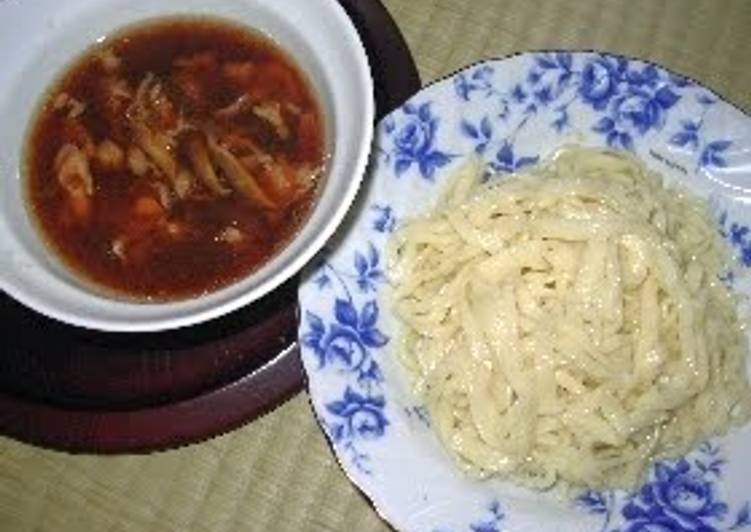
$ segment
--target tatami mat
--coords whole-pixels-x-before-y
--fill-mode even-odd
[[[362,496],[346,481],[312,417],[306,395],[301,394],[269,415],[234,432],[197,445],[146,456],[103,457],[75,456],[40,449],[0,438],[0,530],[19,532],[100,532],[351,531],[362,532],[388,530]],[[751,110],[751,2],[745,0],[707,1],[675,0],[385,0],[413,51],[424,82],[430,82],[478,59],[502,56],[525,50],[547,48],[602,49],[653,60],[702,81],[745,110]]]

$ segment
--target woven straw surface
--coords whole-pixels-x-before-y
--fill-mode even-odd
[[[219,438],[179,449],[145,456],[98,457],[69,455],[40,449],[0,437],[0,530],[17,532],[274,531],[384,531],[389,530],[341,472],[311,415],[307,395],[303,393],[263,418]],[[653,60],[701,81],[747,111],[751,110],[751,0],[384,0],[409,43],[424,81],[430,82],[481,58],[505,56],[522,50],[550,48],[602,49]]]

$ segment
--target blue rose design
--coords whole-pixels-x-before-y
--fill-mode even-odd
[[[350,439],[355,436],[365,439],[375,439],[383,436],[386,427],[389,423],[384,414],[385,400],[382,396],[371,397],[357,393],[351,387],[347,386],[342,400],[334,401],[326,405],[327,410],[343,421],[333,426],[332,434],[335,440]]]
[[[654,465],[651,478],[643,487],[628,497],[621,508],[614,491],[603,492],[585,491],[577,499],[577,504],[591,513],[603,515],[604,521],[601,531],[620,532],[716,532],[720,530],[738,530],[751,525],[751,502],[747,502],[734,512],[734,517],[729,521],[729,506],[720,499],[717,489],[718,482],[722,477],[722,466],[728,462],[711,442],[704,442],[699,446],[698,453],[689,460],[685,458],[669,462],[659,462]],[[616,528],[609,528],[613,512],[619,508],[623,521],[622,525]]]
[[[395,139],[395,143],[400,155],[414,159],[418,158],[420,154],[424,153],[430,149],[435,131],[435,122],[416,120],[405,125],[401,130]]]
[[[433,116],[429,102],[416,107],[407,103],[403,108],[407,121],[395,134],[394,141],[395,173],[399,176],[403,174],[416,163],[422,176],[427,179],[432,179],[436,170],[449,162],[451,157],[434,147],[435,138],[438,126],[438,118]]]
[[[625,94],[616,98],[613,105],[613,117],[616,123],[628,125],[642,135],[652,128],[660,129],[665,121],[665,111],[675,105],[679,98],[669,87],[665,86],[653,93],[647,89],[631,87]]]
[[[383,436],[389,423],[384,413],[386,402],[384,396],[377,393],[383,380],[383,375],[374,354],[376,350],[387,344],[390,339],[378,329],[379,308],[377,301],[371,300],[360,303],[355,300],[345,278],[352,280],[365,292],[371,289],[374,282],[380,281],[383,274],[379,268],[379,257],[376,248],[370,243],[367,253],[354,252],[354,274],[341,272],[324,260],[314,281],[320,286],[319,278],[327,278],[324,287],[340,288],[342,297],[334,299],[331,316],[326,312],[326,320],[314,312],[306,310],[303,322],[308,328],[299,336],[304,356],[313,356],[318,362],[318,371],[334,371],[348,383],[340,398],[324,404],[325,415],[321,422],[330,438],[337,444],[340,451],[349,454],[352,465],[366,475],[373,474],[368,464],[371,458],[359,448],[358,441],[379,438]],[[390,208],[384,212],[390,213]]]
[[[618,91],[618,86],[621,76],[622,65],[616,60],[612,58],[602,56],[593,60],[584,66],[581,75],[579,89],[580,94],[585,101],[592,105],[595,110],[603,110]]]
[[[644,135],[648,130],[661,128],[664,124],[667,110],[674,106],[680,97],[671,90],[668,86],[664,86],[654,92],[650,92],[650,88],[632,87],[612,99],[610,109],[609,116],[604,116],[593,126],[593,130],[606,136],[607,144],[612,147],[621,147],[627,149],[633,149],[633,140],[635,135]]]
[[[368,348],[379,348],[387,343],[388,339],[376,326],[379,311],[375,301],[371,301],[365,304],[359,314],[350,301],[337,298],[335,302],[335,316],[337,321],[329,325],[328,329],[320,317],[309,311],[305,314],[310,328],[302,337],[303,344],[313,350],[319,361],[319,367],[323,367],[329,364],[339,364],[349,371],[358,371],[363,374],[368,374],[374,370],[368,366],[369,357]]]
[[[681,459],[672,466],[666,463],[658,463],[655,467],[655,479],[644,486],[633,500],[623,508],[622,514],[628,521],[628,526],[624,532],[683,531],[709,532],[716,530],[708,520],[722,518],[727,512],[728,508],[726,504],[718,501],[713,488],[713,484],[697,472],[693,471],[687,460]]]
[[[672,468],[665,464],[657,464],[655,471],[657,479],[652,485],[652,490],[656,500],[668,513],[681,520],[691,523],[698,523],[697,518],[720,517],[727,512],[727,505],[716,501],[713,484],[697,473],[692,471],[688,462],[683,458]]]
[[[674,477],[672,482],[667,483],[658,490],[658,495],[662,502],[670,505],[671,508],[680,514],[688,516],[700,515],[708,506],[711,502],[712,496],[711,484],[707,482],[697,475],[685,474],[681,474]]]
[[[657,124],[660,117],[660,108],[652,101],[651,96],[647,91],[638,89],[632,89],[627,94],[616,99],[614,104],[613,113],[616,122],[630,125],[640,133],[643,134],[654,125]]]

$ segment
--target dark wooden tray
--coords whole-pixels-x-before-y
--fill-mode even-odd
[[[303,375],[296,343],[298,281],[296,277],[255,304],[204,325],[163,333],[135,334],[108,334],[79,329],[43,317],[0,293],[0,320],[5,331],[0,360],[0,433],[29,443],[76,452],[114,453],[121,452],[141,452],[178,446],[226,432],[278,406],[302,388]],[[339,0],[356,26],[367,49],[375,85],[378,118],[383,116],[420,88],[420,80],[408,48],[390,16],[379,0]]]

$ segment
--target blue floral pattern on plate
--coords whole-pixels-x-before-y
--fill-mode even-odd
[[[603,516],[602,532],[647,532],[654,531],[687,532],[717,532],[721,530],[737,530],[751,526],[750,504],[748,500],[732,513],[718,492],[718,481],[722,479],[723,468],[728,464],[718,447],[706,441],[692,457],[670,461],[658,462],[653,468],[650,479],[637,491],[620,501],[614,492],[602,493],[588,491],[577,497],[577,503],[591,513]],[[620,527],[611,526],[620,520]],[[620,517],[614,514],[620,509]]]
[[[363,294],[376,290],[376,285],[385,279],[379,267],[380,258],[374,246],[369,243],[367,254],[355,251],[352,268],[343,272],[324,259],[317,268],[313,283],[321,294],[332,296],[334,320],[328,323],[315,312],[306,309],[303,324],[305,328],[300,337],[302,346],[316,357],[318,370],[330,369],[349,379],[340,397],[325,403],[326,415],[321,421],[331,439],[342,446],[351,457],[356,467],[364,473],[369,474],[369,456],[358,449],[359,442],[375,439],[383,436],[389,423],[385,413],[385,398],[378,392],[383,378],[375,353],[389,343],[389,338],[380,331],[377,325],[379,314],[379,303],[375,300],[365,300],[359,309],[350,286],[354,286]]]
[[[391,129],[391,134],[392,145],[389,150],[383,152],[386,160],[393,160],[393,169],[396,176],[402,176],[414,166],[422,177],[427,180],[432,180],[436,170],[448,164],[452,157],[435,145],[437,129],[439,125],[439,118],[432,113],[431,104],[427,102],[419,105],[405,104],[402,109],[405,120],[397,130],[396,125],[387,118],[385,129]]]
[[[751,282],[745,270],[751,266],[751,214],[744,200],[751,190],[751,119],[704,87],[653,64],[602,52],[533,52],[473,65],[425,89],[381,122],[376,136],[371,183],[361,195],[349,222],[341,228],[336,240],[306,272],[300,291],[301,320],[299,332],[303,362],[308,376],[312,406],[345,471],[390,522],[400,530],[486,532],[517,529],[623,532],[751,530],[751,433],[748,429],[703,445],[687,457],[656,464],[644,485],[633,493],[585,491],[571,504],[498,481],[474,482],[463,477],[432,434],[428,412],[409,391],[395,357],[399,329],[388,305],[386,242],[401,220],[423,211],[437,195],[443,178],[472,153],[484,159],[488,174],[515,172],[542,159],[564,144],[572,142],[630,150],[670,180],[680,181],[707,199],[722,235],[739,260],[722,279],[744,294],[751,294]]]

